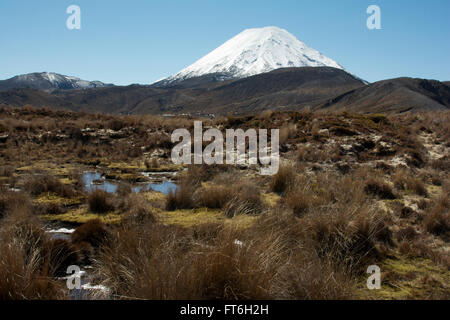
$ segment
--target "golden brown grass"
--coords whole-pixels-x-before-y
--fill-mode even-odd
[[[279,298],[290,299],[310,299],[343,298],[348,297],[351,285],[347,277],[337,271],[328,272],[333,269],[329,263],[323,264],[321,259],[316,255],[314,260],[302,248],[298,248],[294,254],[284,241],[282,233],[272,232],[262,237],[250,230],[245,235],[233,229],[219,227],[215,233],[193,238],[183,230],[153,225],[138,229],[122,229],[117,231],[114,242],[103,251],[96,262],[96,268],[103,283],[111,288],[117,298],[132,299],[271,299]]]
[[[58,240],[51,240],[43,230],[42,225],[24,208],[16,209],[1,225],[0,230],[0,300],[36,300],[63,299],[67,296],[60,282],[55,281],[55,277],[65,273],[67,266],[80,261],[76,248],[64,241]]]

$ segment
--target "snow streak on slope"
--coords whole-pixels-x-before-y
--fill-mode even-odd
[[[325,66],[343,69],[338,63],[322,54],[316,50],[309,47],[287,31],[277,27],[265,27],[245,30],[193,64],[174,75],[166,79],[167,83],[183,80],[208,74],[217,73],[223,74],[225,79],[242,78],[267,72],[280,68],[293,67],[303,67],[307,66],[314,67]]]

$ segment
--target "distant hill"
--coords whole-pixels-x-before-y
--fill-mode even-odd
[[[0,91],[3,91],[13,89],[34,89],[47,91],[62,90],[83,89],[101,87],[110,87],[114,85],[108,84],[98,81],[87,81],[74,77],[57,74],[55,73],[43,72],[41,73],[34,73],[19,75],[9,79],[0,81]]]
[[[323,109],[329,108],[336,109],[343,109],[351,111],[364,112],[399,112],[429,110],[445,110],[450,108],[450,87],[446,84],[435,80],[431,80],[408,78],[397,78],[388,80],[380,81],[343,94],[335,98],[320,106]]]

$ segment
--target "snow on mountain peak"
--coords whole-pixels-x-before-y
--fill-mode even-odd
[[[213,73],[219,73],[230,79],[237,78],[242,78],[271,71],[276,69],[290,67],[304,67],[308,66],[313,67],[326,66],[343,69],[338,63],[322,54],[316,50],[311,48],[287,31],[277,27],[258,28],[246,29],[211,52],[193,64],[182,70],[176,74],[166,79],[168,83],[174,82]]]

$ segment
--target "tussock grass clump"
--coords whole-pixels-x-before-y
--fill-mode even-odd
[[[187,181],[188,183],[196,188],[200,186],[202,182],[210,181],[219,175],[229,173],[235,170],[234,166],[223,164],[214,164],[212,165],[190,165],[184,177],[184,181]]]
[[[431,161],[430,165],[433,169],[443,171],[449,170],[450,166],[450,155],[449,157],[448,155],[432,161]]]
[[[48,259],[54,267],[54,271],[55,275],[60,276],[67,276],[66,270],[68,266],[73,265],[77,265],[81,263],[82,259],[81,253],[75,245],[66,240],[60,239],[56,239],[51,241],[47,245],[47,257]]]
[[[0,228],[0,300],[6,300],[41,299],[45,300],[54,299],[65,299],[65,293],[61,283],[56,281],[55,277],[61,274],[70,263],[78,262],[78,257],[74,248],[70,244],[51,240],[45,232],[39,221],[26,209],[22,208],[14,211],[2,224]]]
[[[202,223],[198,225],[192,226],[190,230],[193,241],[199,241],[208,245],[213,245],[216,241],[219,235],[225,228],[224,224],[211,222],[212,223]]]
[[[180,181],[178,189],[168,192],[166,203],[166,210],[172,211],[178,209],[191,209],[196,205],[216,208],[223,205],[224,200],[220,197],[225,196],[225,190],[222,186],[202,188],[202,182],[207,182],[213,179],[214,177],[227,176],[230,170],[230,166],[224,165],[191,165]],[[208,193],[213,198],[209,199],[201,194],[203,191]]]
[[[379,179],[374,178],[370,178],[366,184],[364,188],[365,192],[370,195],[372,195],[380,198],[381,199],[388,199],[392,200],[397,198],[393,191],[391,187],[387,184]]]
[[[122,204],[118,208],[123,211],[124,217],[123,221],[131,223],[141,224],[151,222],[156,222],[157,219],[152,207],[148,204],[146,200],[142,195],[138,194],[131,193],[124,199]]]
[[[42,250],[37,246],[28,247],[27,239],[13,238],[5,242],[3,238],[0,244],[0,300],[24,300],[26,299],[35,300],[39,299],[46,300],[56,299],[64,297],[63,292],[57,282],[53,279],[56,274],[51,271],[48,264],[43,267],[41,264],[42,254]]]
[[[145,159],[144,164],[146,168],[147,171],[151,171],[160,167],[160,166],[159,162],[157,158],[152,158],[151,160],[147,159]]]
[[[194,207],[194,199],[193,201],[194,187],[188,183],[190,182],[183,181],[175,190],[170,190],[166,198],[166,210],[173,211],[179,209],[190,209]]]
[[[423,225],[426,231],[435,235],[441,236],[446,239],[450,239],[450,191],[444,191],[440,198],[437,199],[425,212],[425,216],[423,220]]]
[[[294,167],[291,165],[284,165],[280,166],[279,171],[273,176],[270,185],[271,192],[272,191],[280,194],[290,190],[293,186],[295,183],[295,179],[296,175]]]
[[[106,213],[110,211],[114,210],[114,206],[110,198],[110,195],[106,192],[102,190],[96,189],[89,194],[88,199],[89,210],[94,213]]]
[[[253,239],[247,239],[237,243],[236,239],[240,239],[239,234],[232,230],[225,230],[219,235],[215,246],[209,250],[205,250],[203,263],[207,266],[203,281],[206,289],[203,293],[204,297],[208,299],[242,300],[257,299],[271,299],[275,298],[272,288],[275,283],[278,269],[285,261],[285,246],[275,234],[267,234],[265,238]]]
[[[111,233],[107,226],[98,219],[94,219],[80,226],[72,233],[71,238],[73,243],[78,244],[85,242],[90,244],[92,247],[96,248],[106,243],[110,240]]]
[[[408,226],[398,230],[396,233],[396,237],[399,242],[406,241],[410,241],[417,238],[419,234],[413,226]]]
[[[427,244],[423,237],[418,236],[414,239],[410,240],[405,240],[401,241],[398,247],[399,252],[404,255],[411,258],[424,258],[429,259],[434,262],[448,268],[450,267],[450,257],[446,254],[439,250],[434,249]]]
[[[409,182],[409,184],[408,188],[412,190],[418,195],[425,197],[428,197],[428,192],[426,186],[423,181],[417,178],[415,179],[411,179]]]
[[[223,208],[228,201],[233,197],[233,191],[232,187],[230,187],[219,185],[213,185],[205,187],[199,188],[196,192],[195,197],[196,207],[205,207],[215,209],[219,209]]]
[[[289,124],[284,125],[280,128],[279,137],[279,143],[282,145],[287,143],[289,139],[293,138],[295,137],[297,132],[297,128],[295,124],[291,123]]]
[[[261,213],[264,209],[264,205],[263,201],[261,197],[261,192],[259,188],[254,184],[249,181],[241,181],[235,188],[233,197],[225,204],[224,208],[224,215],[229,218],[242,214],[252,215],[256,215]]]
[[[298,189],[296,189],[288,194],[285,201],[287,206],[292,209],[295,216],[300,217],[306,214],[310,209],[313,203],[313,195],[309,194],[307,194],[304,190]]]
[[[426,197],[428,196],[428,192],[426,188],[425,183],[419,178],[410,176],[405,170],[400,170],[396,172],[393,178],[393,182],[395,187],[399,190],[406,191],[412,191],[418,195]]]
[[[282,244],[271,236],[264,239],[256,239],[244,245],[236,245],[237,233],[231,229],[219,231],[215,244],[211,246],[203,246],[195,243],[193,239],[180,230],[154,225],[141,229],[121,229],[116,235],[115,240],[111,245],[104,248],[96,263],[99,271],[99,278],[110,288],[117,297],[152,299],[271,299],[271,283],[276,274],[276,268],[282,261]]]
[[[41,214],[45,214],[56,215],[65,212],[65,209],[62,204],[51,202],[50,203],[44,204],[39,204],[39,205],[35,207],[38,213]]]
[[[115,192],[119,197],[126,197],[132,193],[132,188],[130,184],[125,182],[120,182]]]
[[[8,177],[12,176],[14,172],[14,168],[13,166],[5,165],[1,165],[0,168],[0,176]]]
[[[384,215],[371,206],[364,190],[368,173],[364,170],[357,169],[354,173],[345,176],[320,173],[313,178],[307,175],[299,176],[298,187],[287,194],[283,202],[299,220],[296,235],[297,241],[301,242],[304,247],[309,249],[321,259],[323,263],[332,263],[332,267],[349,273],[360,272],[364,264],[382,256],[383,252],[380,248],[384,246],[389,246],[393,245],[391,232],[388,227],[389,223]]]
[[[424,151],[416,149],[410,148],[406,150],[408,151],[407,152],[409,157],[407,158],[407,162],[409,166],[417,167],[418,168],[422,168],[426,163],[426,157],[423,152]]]
[[[288,263],[282,266],[279,270],[272,290],[276,293],[276,297],[280,299],[297,300],[336,300],[351,299],[353,295],[353,291],[355,286],[355,282],[348,273],[342,271],[335,268],[331,260],[318,257],[316,252],[307,249],[295,254]]]
[[[391,246],[392,242],[392,234],[388,227],[384,218],[373,212],[368,208],[360,208],[357,212],[347,211],[339,211],[316,215],[307,216],[304,221],[308,227],[308,233],[307,237],[311,239],[320,257],[327,257],[331,259],[335,265],[345,268],[350,272],[360,272],[367,264],[381,257],[382,253],[377,246],[378,241]]]
[[[194,259],[188,250],[190,246],[189,241],[178,229],[170,229],[164,226],[151,224],[147,226],[134,227],[126,226],[116,231],[112,241],[108,246],[104,246],[95,262],[96,269],[98,272],[97,276],[103,284],[108,286],[117,298],[128,299],[197,299],[201,294],[201,284],[200,280],[204,271],[198,270],[199,256]]]
[[[71,197],[76,195],[75,190],[71,186],[61,183],[58,179],[54,177],[49,175],[44,174],[42,175],[32,175],[27,177],[24,183],[23,188],[34,196],[37,196],[43,193],[54,193],[63,197]]]
[[[358,135],[358,132],[357,132],[350,128],[343,126],[336,126],[329,128],[330,132],[337,136],[353,136]]]
[[[30,199],[24,193],[20,192],[11,192],[0,188],[0,219],[6,216],[12,212],[17,209],[30,208],[31,204]]]
[[[321,150],[313,145],[308,145],[306,146],[299,146],[297,152],[297,160],[300,162],[317,162],[329,160],[330,156],[330,155],[327,151],[323,150]]]
[[[239,214],[246,214],[253,215],[261,213],[264,207],[260,189],[253,182],[246,180],[236,180],[233,185],[217,185],[209,183],[197,189],[194,195],[195,203],[196,207],[204,207],[216,209],[223,209],[226,216],[231,218]],[[219,181],[214,181],[211,183],[216,183]]]

